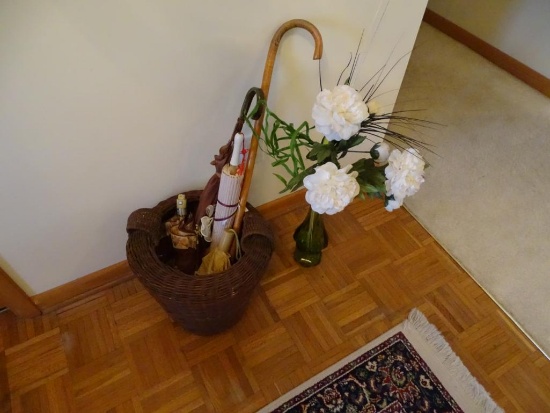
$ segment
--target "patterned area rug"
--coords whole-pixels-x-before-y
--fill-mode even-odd
[[[385,334],[264,408],[259,413],[410,413],[417,413],[503,412],[461,362],[435,327],[429,323],[423,314],[415,309],[410,314],[407,320]]]

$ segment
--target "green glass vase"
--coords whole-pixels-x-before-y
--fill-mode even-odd
[[[322,251],[328,244],[328,238],[323,221],[322,215],[314,211],[310,207],[307,215],[305,219],[295,231],[293,237],[296,243],[296,248],[294,254],[294,258],[296,262],[305,267],[310,267],[318,265],[321,261]]]

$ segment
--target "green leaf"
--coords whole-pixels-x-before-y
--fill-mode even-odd
[[[347,140],[343,140],[336,142],[335,141],[336,151],[337,151],[343,154],[339,157],[341,158],[347,154],[348,150],[363,143],[366,138],[367,137],[357,134],[352,136]]]
[[[327,159],[331,158],[333,148],[329,145],[323,144],[318,142],[314,143],[312,148],[306,157],[310,160],[316,161],[319,163],[324,163]]]
[[[272,174],[277,177],[283,184],[286,188],[287,184],[287,181],[280,175],[276,173]]]
[[[362,191],[366,193],[375,193],[380,192],[380,188],[370,184],[366,184],[366,185],[361,186]]]
[[[358,134],[357,134],[349,138],[348,141],[348,149],[357,146],[361,144],[365,141],[366,137]]]
[[[302,186],[303,184],[303,179],[307,176],[313,174],[315,171],[315,165],[309,167],[295,176],[288,182],[287,186],[282,192],[288,191],[289,190],[292,192],[296,190]]]
[[[374,161],[371,159],[360,159],[353,164],[351,171],[355,171],[359,174],[356,179],[360,186],[362,192],[367,193],[370,197],[371,195],[380,196],[385,193],[385,182],[384,167],[379,167],[374,165]]]
[[[286,156],[286,157],[281,158],[271,163],[272,166],[275,167],[283,164],[287,162],[290,156]]]

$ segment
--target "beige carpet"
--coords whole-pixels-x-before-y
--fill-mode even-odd
[[[418,194],[407,202],[406,206],[442,245],[531,337],[546,354],[550,353],[550,100],[506,73],[475,53],[429,26],[423,23],[401,90],[396,109],[413,108],[426,108],[425,117],[447,125],[429,133],[423,138],[438,146],[435,150],[440,157],[429,157],[432,167],[427,170],[426,182]]]

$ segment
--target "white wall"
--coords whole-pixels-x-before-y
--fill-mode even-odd
[[[428,8],[449,20],[543,75],[550,78],[550,2],[546,0],[430,0]]]
[[[412,48],[427,0],[391,0],[378,32],[371,43],[373,22],[387,0],[313,1],[274,0],[259,2],[237,0],[221,5],[220,1],[70,0],[49,1],[29,0],[0,3],[0,261],[30,294],[39,293],[125,259],[125,221],[132,210],[151,206],[180,190],[201,188],[214,172],[209,162],[229,137],[247,89],[260,84],[267,49],[273,33],[286,19],[306,18],[316,25],[324,36],[325,51],[322,66],[324,86],[331,88],[365,27],[369,52],[359,71],[364,80],[388,60],[393,61]],[[313,41],[305,31],[287,32],[276,63],[269,102],[282,115],[297,122],[309,119],[310,108],[318,89],[317,62],[312,61]],[[272,176],[267,158],[259,156],[250,200],[257,205],[279,197],[280,185]],[[409,58],[404,59],[385,83],[384,103],[392,106]]]

